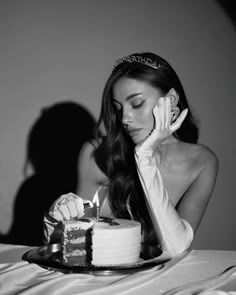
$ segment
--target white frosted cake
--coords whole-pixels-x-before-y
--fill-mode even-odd
[[[139,259],[141,248],[141,223],[131,220],[104,218],[100,218],[98,223],[95,220],[90,218],[82,218],[76,221],[66,221],[62,223],[63,237],[62,236],[63,263],[74,265],[88,264],[97,265],[116,265],[128,263],[136,263]]]

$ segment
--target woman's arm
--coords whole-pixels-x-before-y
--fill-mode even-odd
[[[197,164],[201,167],[197,176],[179,202],[176,208],[179,214],[183,219],[187,220],[193,229],[195,234],[197,230],[203,217],[213,191],[215,185],[218,169],[218,160],[215,154],[211,150],[206,147],[201,147],[199,159],[200,164]]]
[[[170,256],[172,256],[184,252],[191,244],[194,234],[192,228],[188,222],[180,217],[170,201],[167,191],[164,186],[160,172],[158,168],[158,164],[154,155],[145,153],[142,149],[136,149],[135,156],[136,163],[139,176],[145,195],[148,209],[150,214],[160,247],[164,251]]]
[[[138,144],[135,149],[135,158],[139,176],[146,198],[147,205],[150,213],[159,243],[160,247],[171,256],[173,256],[186,250],[190,245],[192,241],[194,233],[190,224],[184,219],[182,219],[170,201],[167,190],[164,186],[161,174],[158,167],[159,167],[161,160],[161,155],[158,151],[159,146],[163,141],[180,127],[187,114],[188,110],[184,109],[174,123],[171,122],[171,107],[170,96],[159,98],[158,104],[153,108],[154,122],[155,122],[154,127],[151,133],[144,142]]]
[[[199,225],[202,219],[213,190],[215,184],[218,168],[218,161],[216,156],[208,148],[200,146],[199,154],[195,162],[198,172],[195,178],[184,195],[180,200],[175,209],[170,200],[168,194],[163,182],[161,174],[158,167],[158,162],[153,154],[140,150],[136,150],[135,157],[140,179],[146,198],[150,214],[152,218],[159,242],[161,248],[173,255],[182,252],[188,248]]]
[[[105,175],[101,171],[96,164],[94,159],[92,155],[94,147],[91,143],[87,142],[82,149],[79,157],[78,164],[78,172],[79,178],[77,195],[71,193],[65,194],[59,197],[49,209],[45,214],[44,219],[44,234],[46,243],[59,242],[61,235],[61,230],[60,221],[67,220],[74,218],[78,218],[84,216],[90,216],[93,211],[93,208],[84,210],[84,203],[88,203],[92,201],[95,194],[98,193],[102,195],[103,190],[99,189],[100,186],[105,183],[106,179]],[[110,214],[109,208],[103,208],[105,213]]]
[[[181,125],[187,113],[187,109],[183,111],[174,123],[171,123],[170,116],[170,98],[159,98],[159,104],[153,108],[153,112],[155,121],[155,125],[153,131],[145,141],[136,146],[135,151],[135,158],[140,180],[145,194],[149,210],[157,236],[159,240],[159,244],[163,250],[167,251],[171,255],[183,252],[189,247],[192,241],[194,234],[200,223],[208,203],[214,187],[218,168],[218,163],[214,154],[206,147],[202,147],[196,162],[198,173],[187,191],[179,202],[176,210],[170,201],[167,190],[164,186],[161,174],[159,168],[161,161],[161,153],[159,152],[159,146],[163,140],[178,129]]]

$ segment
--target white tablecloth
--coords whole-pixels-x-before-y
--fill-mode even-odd
[[[87,274],[65,274],[43,268],[35,264],[24,261],[21,258],[23,254],[33,248],[23,246],[19,246],[0,244],[0,294],[4,295],[21,294],[26,295],[31,294],[42,295],[69,295],[82,294],[90,295],[94,294],[111,295],[121,294],[132,295],[141,295],[145,294],[149,295],[168,294],[198,294],[209,289],[220,290],[222,294],[236,294],[236,266],[236,251],[220,251],[198,250],[192,250],[165,263],[163,267],[157,266],[151,269],[145,271],[127,275],[103,276],[98,276]],[[221,293],[215,291],[214,294],[219,294]]]

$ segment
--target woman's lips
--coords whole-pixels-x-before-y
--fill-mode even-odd
[[[132,137],[133,137],[137,135],[139,133],[140,129],[128,129],[128,134]]]

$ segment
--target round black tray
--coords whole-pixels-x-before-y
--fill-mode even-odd
[[[26,252],[22,257],[22,259],[27,261],[30,263],[35,263],[44,268],[61,272],[66,273],[84,273],[96,275],[109,275],[128,274],[149,269],[158,265],[160,269],[167,260],[160,257],[162,253],[161,249],[155,248],[149,248],[149,250],[145,259],[140,259],[138,262],[134,263],[114,265],[71,265],[63,264],[61,258],[61,244],[51,244],[51,245],[34,248]]]

